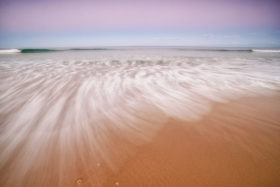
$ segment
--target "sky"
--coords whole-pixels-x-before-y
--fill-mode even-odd
[[[0,48],[33,48],[56,47],[84,47],[107,46],[185,46],[218,47],[264,47],[271,48],[280,47],[280,0],[0,0]]]

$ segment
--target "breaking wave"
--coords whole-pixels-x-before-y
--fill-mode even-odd
[[[2,49],[4,50],[0,50],[0,54],[8,54],[15,53],[19,53],[22,51],[18,49]]]
[[[72,52],[7,56],[0,56],[0,146],[1,150],[0,157],[1,186],[31,185],[38,186],[76,186],[75,180],[90,178],[91,186],[101,186],[103,174],[107,168],[114,170],[133,149],[133,145],[140,145],[150,140],[154,135],[169,118],[176,118],[184,120],[197,120],[211,109],[211,102],[226,102],[231,99],[243,96],[263,94],[279,91],[280,85],[280,79],[279,56],[255,56],[249,53],[237,55],[213,53],[209,54],[167,50],[158,52],[144,51],[139,52],[119,51],[84,51],[73,54]]]
[[[62,48],[56,48],[58,49],[52,48],[36,48],[16,49],[2,49],[0,50],[0,54],[4,54],[21,53],[43,53],[56,52],[75,51],[93,51],[122,50],[131,50],[131,48],[125,47],[116,47],[104,48],[100,48],[96,47],[98,48],[68,48],[70,49]],[[218,52],[252,52],[271,53],[279,53],[280,51],[279,49],[258,49],[238,48],[183,48],[185,47],[178,48],[174,47],[170,47],[169,50],[189,51],[199,51]],[[155,47],[151,47],[151,49],[160,49],[156,47]],[[133,49],[137,50],[142,49],[136,47]],[[146,48],[141,48],[144,49]]]
[[[57,52],[74,51],[91,51],[108,50],[110,49],[104,48],[79,48],[63,49],[50,49],[34,48],[35,49],[29,48],[25,48],[27,49],[4,49],[0,50],[0,54],[4,54],[21,53],[44,53]]]
[[[280,53],[280,50],[278,49],[254,49],[251,51],[255,52],[268,53]]]

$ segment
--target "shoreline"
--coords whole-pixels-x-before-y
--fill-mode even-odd
[[[67,137],[66,148],[58,145],[59,140],[58,131],[49,140],[40,145],[46,149],[38,148],[41,154],[34,160],[29,159],[31,153],[23,147],[18,148],[19,154],[12,154],[1,169],[0,174],[0,186],[75,186],[80,187],[89,186],[106,187],[123,186],[127,187],[154,186],[230,186],[261,186],[280,186],[280,93],[266,96],[253,96],[236,99],[223,103],[214,102],[210,111],[195,121],[187,121],[170,118],[163,124],[156,120],[148,125],[159,126],[146,141],[142,140],[137,141],[127,130],[116,133],[115,129],[107,129],[106,138],[97,137],[92,139],[85,137],[91,133],[80,136]],[[93,149],[94,140],[102,140],[102,151]],[[150,133],[151,127],[140,133]],[[25,140],[21,145],[25,145],[29,142]],[[29,167],[26,171],[24,166]],[[95,132],[95,136],[100,135]]]
[[[213,107],[210,113],[206,114],[202,119],[194,122],[187,122],[171,119],[168,122],[151,142],[141,147],[134,155],[129,157],[116,173],[107,178],[103,186],[194,186],[280,186],[280,180],[280,94],[272,96],[250,97],[246,97],[225,103],[216,103]]]

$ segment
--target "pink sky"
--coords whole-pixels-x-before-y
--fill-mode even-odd
[[[233,28],[258,28],[279,26],[280,21],[279,7],[279,3],[266,1],[233,1],[219,1],[215,0],[211,1],[185,1],[181,0],[169,1],[130,1],[122,2],[110,0],[105,1],[46,1],[42,2],[36,1],[27,1],[23,0],[13,3],[2,4],[0,8],[0,28],[4,31],[33,31],[37,32],[52,31],[77,30],[94,30],[127,29],[179,29],[198,28],[202,29],[207,28]]]
[[[75,46],[112,45],[178,45],[237,46],[273,46],[280,47],[280,0],[0,0],[0,48],[15,47]]]

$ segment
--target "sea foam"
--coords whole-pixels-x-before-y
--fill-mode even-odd
[[[80,173],[94,172],[91,183],[95,186],[101,185],[100,162],[112,169],[116,169],[122,160],[130,151],[129,147],[119,147],[116,142],[123,141],[130,145],[140,145],[150,140],[166,122],[170,117],[190,121],[199,119],[210,110],[213,102],[224,102],[243,96],[254,96],[262,94],[269,94],[280,90],[280,56],[236,52],[228,53],[200,51],[154,50],[115,50],[113,51],[75,51],[56,53],[9,55],[0,56],[0,120],[1,124],[0,149],[0,173],[5,173],[1,179],[1,184],[9,186],[27,184],[31,181],[41,186],[49,181],[57,181],[48,185],[63,186],[72,186],[71,180],[76,181],[81,174],[68,171],[79,171],[80,166],[72,164],[77,161],[85,170]]]
[[[2,49],[1,51],[0,49],[0,54],[8,54],[15,53],[19,53],[22,51],[18,49]]]

